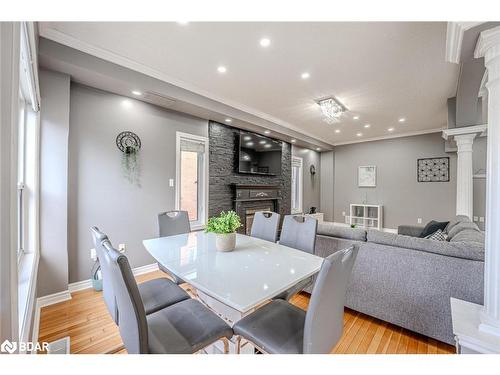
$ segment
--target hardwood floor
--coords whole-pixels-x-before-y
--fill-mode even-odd
[[[42,308],[40,319],[39,341],[50,342],[68,336],[70,337],[71,353],[113,353],[122,354],[126,353],[116,326],[110,317],[101,296],[102,293],[88,289],[83,291],[72,293],[72,299],[61,303]],[[449,354],[456,352],[454,347],[357,312],[346,309],[344,317],[344,334],[332,353],[337,354]],[[292,303],[303,309],[307,309],[309,301],[309,295],[305,293],[293,297]],[[136,277],[139,282],[166,276],[161,270]]]

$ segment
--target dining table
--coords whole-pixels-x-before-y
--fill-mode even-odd
[[[216,247],[216,234],[202,231],[194,231],[189,233],[143,240],[143,244],[152,257],[167,270],[188,284],[194,296],[231,325],[303,280],[307,279],[319,272],[323,259],[313,254],[268,241],[237,233],[234,251],[226,252],[218,251]],[[253,353],[253,347],[249,344],[242,347],[243,352]],[[215,343],[210,350],[216,353],[222,350]],[[230,352],[234,351],[234,340],[230,341]]]

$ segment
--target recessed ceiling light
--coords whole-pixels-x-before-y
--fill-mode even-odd
[[[336,133],[340,133],[340,129],[336,129],[335,132]]]
[[[394,131],[394,128],[392,127],[390,128],[386,129],[390,132]]]
[[[264,147],[266,148],[270,148],[271,146],[271,144],[265,144]]]
[[[360,117],[356,115],[357,116],[353,116],[353,120],[358,120]]]
[[[232,119],[230,118],[226,118],[225,121],[227,123],[232,123]]]
[[[301,78],[303,79],[307,79],[310,78],[310,73],[306,72],[305,72],[301,74]]]
[[[246,145],[247,146],[251,147],[252,146],[255,144],[252,142],[247,142]]]
[[[365,123],[364,128],[370,128],[371,125],[370,124],[366,124]]]
[[[263,47],[268,47],[271,43],[270,39],[268,38],[262,38],[259,43]]]
[[[227,72],[227,68],[224,66],[219,66],[217,69],[218,72],[222,74]]]
[[[246,141],[247,141],[251,140],[251,136],[247,136],[249,135],[245,136],[242,138]]]
[[[266,144],[267,143],[266,140],[261,140],[260,139],[259,144]]]
[[[291,143],[296,143],[296,141],[297,140],[293,139],[292,138]]]
[[[132,90],[132,94],[137,96],[141,96],[142,94],[142,92],[137,90]]]
[[[316,148],[316,151],[321,151],[321,148],[317,147],[319,148]]]
[[[359,137],[361,137],[363,134],[360,132],[359,131],[356,135]]]
[[[401,123],[405,122],[407,120],[404,118],[400,118],[398,121]]]
[[[265,130],[264,132],[265,134],[269,134],[272,133],[268,130]]]

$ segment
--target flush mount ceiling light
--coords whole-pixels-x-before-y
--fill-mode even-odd
[[[268,47],[271,43],[270,39],[268,38],[262,38],[259,43],[260,43],[261,46],[265,48],[266,47]]]
[[[226,118],[225,121],[227,123],[232,123],[232,119],[230,118]]]
[[[353,120],[359,120],[360,117],[357,115],[355,116],[353,116]]]
[[[227,72],[227,68],[224,66],[219,66],[217,69],[218,72],[222,74],[226,73]]]
[[[326,118],[326,121],[330,123],[338,121],[340,117],[347,109],[339,100],[333,97],[322,99],[317,102]]]
[[[370,128],[371,125],[370,124],[366,124],[365,123],[364,128]]]
[[[389,133],[390,132],[394,131],[394,128],[390,127],[392,128],[388,128]]]
[[[306,72],[305,72],[301,74],[301,78],[303,79],[307,79],[310,78],[310,73]]]
[[[398,121],[401,123],[405,122],[407,120],[404,118],[400,118]]]
[[[296,143],[296,141],[297,140],[293,139],[292,138],[291,143]]]
[[[264,133],[267,135],[271,133],[269,130],[265,130]]]
[[[355,134],[359,137],[361,137],[363,134],[359,132],[360,133]]]

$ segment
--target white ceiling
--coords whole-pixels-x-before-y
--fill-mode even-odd
[[[378,23],[372,22],[334,23],[190,23],[183,25],[176,23],[103,23],[58,22],[40,24],[40,35],[116,63],[124,65],[240,109],[332,144],[336,144],[382,137],[422,133],[445,127],[447,122],[446,98],[455,96],[459,70],[458,65],[445,62],[446,23],[418,22]],[[314,100],[332,95],[339,98],[350,111],[337,125],[327,124]],[[272,44],[267,48],[260,47],[259,40],[263,37],[269,38]],[[218,73],[216,68],[221,65],[228,67],[225,74]],[[304,81],[300,76],[307,71],[311,77]],[[399,123],[399,117],[405,117],[407,122]],[[355,114],[361,118],[357,121],[352,119]],[[367,129],[363,126],[368,123],[372,126]]]

